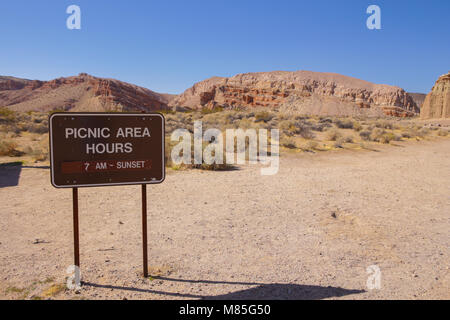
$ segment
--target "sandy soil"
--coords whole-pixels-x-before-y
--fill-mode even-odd
[[[348,151],[298,155],[292,154],[282,157],[279,175],[269,177],[260,175],[258,166],[245,166],[236,171],[220,172],[187,171],[169,172],[165,184],[149,187],[149,255],[151,279],[142,279],[140,186],[87,189],[80,190],[81,261],[84,285],[79,293],[64,289],[67,267],[72,264],[73,254],[71,190],[55,190],[50,184],[48,168],[0,168],[0,298],[111,299],[241,299],[411,299],[450,299],[450,138],[434,141],[410,142],[378,147],[378,151]],[[366,267],[376,264],[382,271],[381,290],[368,290]]]

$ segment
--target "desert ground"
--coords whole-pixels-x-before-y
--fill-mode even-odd
[[[67,269],[73,262],[72,206],[71,190],[56,190],[50,184],[48,163],[29,163],[19,166],[5,165],[0,168],[0,299],[450,299],[450,138],[437,136],[428,139],[397,141],[368,148],[347,148],[325,152],[288,151],[282,154],[279,174],[272,176],[260,176],[260,165],[247,165],[229,171],[169,170],[164,184],[148,187],[150,279],[142,278],[141,202],[139,186],[113,187],[80,189],[80,225],[81,265],[83,285],[80,291],[66,290]],[[381,289],[369,290],[366,285],[369,275],[365,269],[375,264],[381,269]]]

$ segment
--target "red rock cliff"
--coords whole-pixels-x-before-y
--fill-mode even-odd
[[[436,82],[430,93],[426,97],[423,105],[421,111],[421,118],[425,119],[440,118],[450,118],[450,73],[441,76]]]
[[[0,77],[0,106],[8,106],[8,108],[19,111],[51,111],[57,109],[61,110],[80,111],[154,111],[167,109],[171,96],[157,93],[147,89],[134,85],[113,79],[107,79],[94,77],[86,74],[81,74],[74,77],[60,78],[49,81],[26,80],[9,77]]]
[[[212,108],[218,106],[226,108],[241,108],[264,107],[275,109],[287,109],[294,112],[302,113],[344,115],[367,114],[406,117],[413,116],[419,113],[419,109],[411,97],[401,88],[392,86],[375,84],[361,80],[337,74],[312,72],[308,71],[286,72],[279,72],[254,73],[240,74],[230,78],[222,78],[216,77],[198,83],[186,91],[172,102],[173,106],[193,108]]]

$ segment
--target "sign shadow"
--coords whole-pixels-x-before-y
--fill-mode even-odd
[[[204,280],[195,280],[175,279],[163,277],[156,277],[153,279],[168,281],[196,283],[255,286],[249,289],[245,289],[221,295],[200,295],[187,293],[173,292],[168,292],[156,290],[128,287],[109,285],[103,285],[86,282],[82,283],[85,286],[115,290],[121,290],[162,295],[170,297],[198,299],[201,300],[320,300],[330,298],[336,298],[354,294],[358,294],[366,292],[365,290],[350,289],[346,289],[338,287],[327,287],[311,285],[287,284],[272,283],[272,284],[257,283],[237,282],[214,281]]]
[[[12,163],[1,164],[0,167],[0,188],[13,187],[18,185],[19,183],[20,176],[22,169],[23,166],[21,162],[14,162]]]
[[[13,162],[9,163],[0,164],[0,188],[2,188],[18,186],[22,169],[42,169],[47,170],[51,168],[48,166],[24,166],[22,162]]]

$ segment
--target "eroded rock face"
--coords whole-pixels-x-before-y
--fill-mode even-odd
[[[171,105],[175,107],[187,107],[192,109],[222,107],[227,108],[243,108],[264,107],[308,114],[335,115],[348,115],[365,114],[369,115],[407,117],[413,116],[419,113],[419,109],[414,101],[403,89],[393,86],[373,84],[365,81],[337,74],[312,72],[308,71],[286,72],[276,72],[240,74],[230,78],[222,78],[216,77],[197,83],[173,101]]]
[[[169,103],[172,98],[170,95],[160,94],[144,88],[113,79],[97,78],[84,73],[74,77],[60,78],[49,81],[28,80],[9,77],[0,77],[0,107],[6,106],[12,110],[21,111],[51,111],[56,109],[71,111],[154,111],[167,109]]]
[[[408,94],[413,100],[419,108],[419,110],[422,106],[427,95],[427,94],[420,93],[416,93],[408,92]]]
[[[436,82],[430,93],[426,97],[423,105],[421,111],[421,119],[446,118],[450,118],[450,73],[441,76]]]

